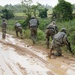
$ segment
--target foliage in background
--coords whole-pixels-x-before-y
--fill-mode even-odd
[[[71,3],[67,2],[64,0],[58,0],[59,2],[53,9],[53,14],[52,18],[55,19],[57,19],[57,21],[66,21],[74,19],[73,18],[72,14],[73,10],[73,7]]]
[[[43,40],[44,42],[45,38],[45,32],[41,31],[43,30],[38,29],[37,38],[38,41]]]
[[[47,13],[48,9],[44,8],[45,9],[39,9],[39,17],[43,18],[47,18]]]
[[[39,22],[39,29],[40,29],[44,31],[49,23],[51,22],[51,18],[38,18]]]
[[[29,21],[31,17],[31,16],[32,15],[28,14],[26,19],[22,24],[23,29],[29,28],[28,27]]]
[[[7,20],[14,17],[13,11],[11,10],[3,9],[2,12],[3,15],[0,17],[4,18],[8,19]]]

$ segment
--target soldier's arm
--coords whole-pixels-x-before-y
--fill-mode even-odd
[[[59,27],[55,26],[56,34],[58,32],[58,28]]]
[[[39,22],[37,19],[37,27],[38,29]]]
[[[37,19],[37,23],[39,26],[39,21]]]
[[[6,29],[7,27],[7,22],[6,24]]]
[[[15,31],[16,29],[16,24],[14,27]]]
[[[71,45],[69,41],[67,40],[68,45],[66,46],[68,46],[68,50],[74,55],[74,53],[72,51]]]

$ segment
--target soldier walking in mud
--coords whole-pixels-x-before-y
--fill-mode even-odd
[[[21,39],[23,38],[22,35],[22,27],[20,23],[16,22],[15,26],[16,36],[18,37],[19,36],[18,33],[20,33]]]
[[[58,31],[58,29],[56,25],[55,21],[53,21],[47,26],[46,31],[46,41],[47,49],[49,49],[49,46],[50,36],[52,40],[55,33],[56,34]]]
[[[31,38],[33,42],[34,45],[37,37],[37,30],[39,23],[39,22],[35,17],[31,17],[30,21],[29,22],[29,28],[31,33],[29,34],[31,34]]]
[[[71,50],[70,43],[68,41],[66,33],[66,29],[64,27],[63,29],[62,27],[61,32],[59,32],[56,34],[55,34],[51,44],[51,48],[49,53],[49,57],[51,57],[51,55],[58,56],[62,56],[62,52],[61,48],[64,44],[65,45],[67,46],[69,51],[74,55],[74,54]],[[56,52],[52,52],[55,48]]]
[[[7,24],[5,19],[3,19],[2,22],[2,38],[5,39],[6,38],[6,34]]]

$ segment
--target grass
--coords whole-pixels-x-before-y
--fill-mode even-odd
[[[25,13],[16,13],[13,15],[18,16],[26,16]]]

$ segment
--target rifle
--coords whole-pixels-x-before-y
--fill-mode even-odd
[[[74,55],[74,52],[73,54],[71,46],[70,41],[69,43],[67,39],[67,46],[69,51]]]

